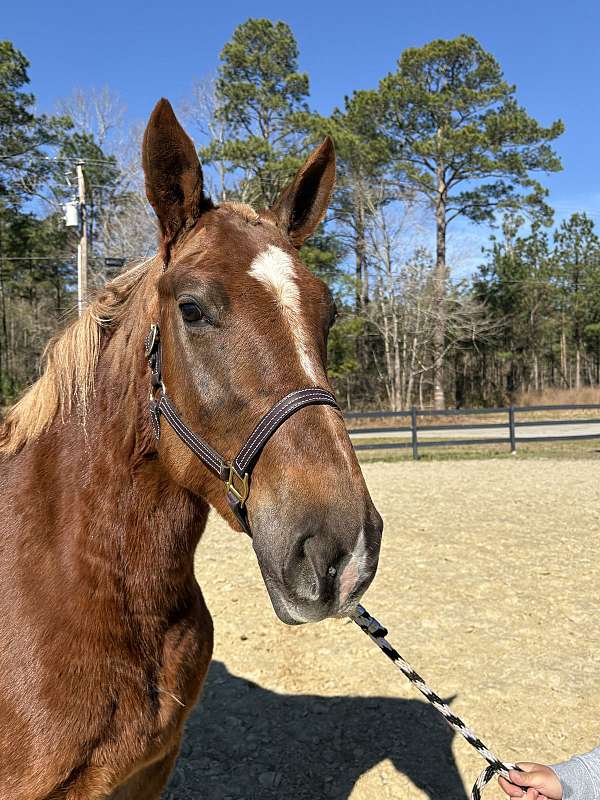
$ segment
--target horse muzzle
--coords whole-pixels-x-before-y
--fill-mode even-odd
[[[300,624],[319,621],[328,617],[347,616],[355,607],[375,576],[383,524],[374,508],[373,519],[361,527],[350,548],[345,541],[350,537],[328,532],[302,531],[295,536],[290,547],[281,548],[281,537],[262,531],[260,526],[254,530],[253,544],[266,587],[277,616],[287,624]]]

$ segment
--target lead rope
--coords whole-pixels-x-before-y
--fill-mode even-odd
[[[410,666],[387,640],[388,630],[367,612],[365,608],[359,605],[350,617],[359,627],[381,650],[405,676],[443,716],[448,724],[471,744],[489,764],[481,773],[474,785],[471,794],[471,800],[480,800],[483,789],[497,773],[509,780],[508,773],[509,769],[520,769],[514,764],[500,761],[492,751],[488,749],[469,727],[457,716],[427,684],[419,674]]]

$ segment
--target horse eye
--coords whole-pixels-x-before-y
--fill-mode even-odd
[[[188,323],[192,323],[202,321],[204,317],[203,313],[195,303],[185,302],[186,303],[181,303],[179,307],[183,320]]]

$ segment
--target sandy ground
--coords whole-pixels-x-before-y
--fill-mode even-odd
[[[487,460],[427,463],[364,464],[366,479],[386,525],[378,575],[363,604],[388,627],[393,644],[502,759],[557,761],[600,744],[600,476],[595,462]],[[202,702],[192,714],[182,751],[165,799],[248,800],[255,798],[362,800],[389,798],[464,800],[484,763],[465,741],[458,738],[353,623],[333,621],[291,629],[278,622],[268,600],[249,541],[213,518],[197,553],[197,573],[216,624],[215,657]],[[486,791],[487,798],[505,797],[495,785]]]

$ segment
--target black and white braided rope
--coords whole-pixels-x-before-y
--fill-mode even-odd
[[[483,770],[473,787],[471,794],[471,800],[480,800],[483,789],[495,775],[501,775],[508,779],[508,770],[519,768],[514,764],[500,761],[483,743],[475,734],[442,700],[426,683],[423,679],[402,657],[386,639],[389,631],[367,612],[365,608],[359,605],[351,618],[361,629],[382,651],[405,676],[442,715],[450,726],[473,746],[488,763],[487,767]]]

